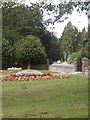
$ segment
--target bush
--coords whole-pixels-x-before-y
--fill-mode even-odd
[[[31,63],[33,63],[31,62],[36,63],[37,61],[42,63],[45,59],[46,55],[47,56],[45,52],[45,48],[43,47],[41,42],[40,39],[32,35],[28,35],[30,36],[27,36],[18,41],[16,45],[16,49],[15,54],[16,52],[16,57],[18,60],[19,61],[22,63],[24,62],[25,64],[28,63],[26,64]]]
[[[76,58],[82,58],[82,49],[78,51],[71,54],[70,60],[72,61]]]
[[[83,56],[84,57],[85,57],[89,59],[90,59],[90,42],[88,42],[85,47],[82,54]]]

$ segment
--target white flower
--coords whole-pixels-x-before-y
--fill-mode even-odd
[[[7,70],[22,70],[22,68],[10,67],[12,68],[8,68]]]
[[[17,74],[15,75],[29,75],[36,74],[34,75],[43,74],[42,72],[36,70],[26,71],[28,70],[24,70],[20,72],[15,73]]]

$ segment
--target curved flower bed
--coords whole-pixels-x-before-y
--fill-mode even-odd
[[[2,79],[4,81],[15,81],[13,80],[18,81],[30,81],[35,80],[48,79],[62,78],[65,78],[70,77],[64,74],[56,74],[46,73],[44,74],[38,74],[24,75],[20,75],[12,74],[8,76],[3,76]]]
[[[33,70],[27,69],[23,70],[20,68],[21,69],[15,68],[11,68],[13,69],[2,70],[2,72],[6,72],[13,73],[14,70],[14,73],[17,73],[15,74],[9,74],[11,75],[1,76],[0,79],[3,81],[30,81],[34,80],[49,79],[62,78],[66,78],[69,76],[65,74],[60,74],[52,73],[54,74],[48,73],[43,73],[37,70]]]

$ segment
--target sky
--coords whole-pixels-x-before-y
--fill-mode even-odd
[[[47,30],[51,31],[49,32],[54,32],[57,37],[60,38],[64,29],[64,28],[70,20],[72,22],[72,26],[73,25],[77,27],[79,31],[83,31],[81,30],[85,27],[87,31],[88,25],[88,19],[84,12],[83,11],[80,15],[75,9],[74,11],[71,16],[70,14],[69,17],[66,21],[65,19],[65,22],[57,23],[57,22],[53,25],[50,24],[47,28]],[[35,3],[33,2],[39,2],[43,0],[24,0],[28,6],[30,3],[31,2]],[[60,0],[51,0],[53,1],[50,0],[52,3],[57,4],[58,4]],[[49,1],[49,0],[47,1],[48,3]],[[46,15],[45,17],[47,17]],[[53,28],[54,26],[54,30]]]
[[[65,22],[57,23],[56,22],[54,26],[53,25],[49,25],[47,29],[51,32],[55,32],[57,37],[59,37],[57,38],[61,37],[63,31],[65,26],[66,26],[69,21],[70,21],[73,23],[71,24],[77,27],[79,31],[83,31],[81,30],[85,27],[87,31],[88,25],[88,19],[86,15],[84,14],[86,13],[82,13],[81,15],[75,10],[72,15],[69,15],[69,17],[66,21],[65,19]],[[51,28],[55,27],[55,29],[53,29]]]

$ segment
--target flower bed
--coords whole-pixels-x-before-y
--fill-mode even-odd
[[[56,74],[46,73],[44,74],[39,74],[35,75],[37,74],[27,75],[20,75],[12,74],[7,76],[3,76],[2,79],[2,81],[15,81],[13,80],[18,81],[30,81],[35,80],[48,79],[62,78],[65,78],[70,77],[64,74]]]
[[[0,77],[2,81],[15,81],[13,80],[18,81],[29,81],[34,80],[49,79],[62,78],[66,78],[69,76],[65,74],[60,74],[52,73],[54,74],[48,73],[43,73],[37,70],[33,70],[27,69],[24,70],[18,69],[20,71],[16,71],[18,70],[16,69],[11,70],[13,69],[8,69],[6,70],[1,71],[4,72],[8,72],[13,73],[13,71],[17,73],[15,74],[5,75]]]

